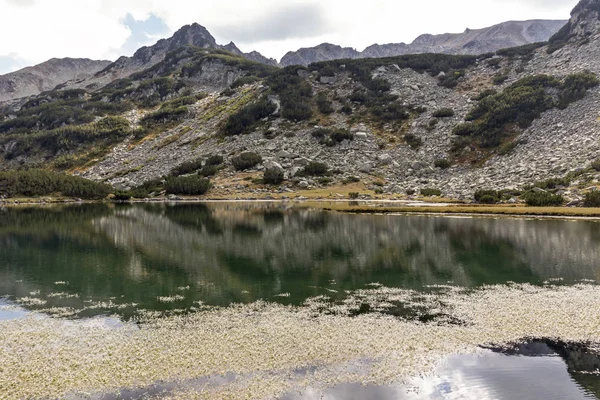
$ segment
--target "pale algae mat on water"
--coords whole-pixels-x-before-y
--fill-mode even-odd
[[[273,398],[306,392],[317,393],[344,383],[383,385],[398,383],[409,385],[415,377],[433,375],[440,362],[452,355],[482,354],[482,347],[507,345],[536,339],[585,344],[588,351],[597,355],[600,338],[600,286],[594,285],[600,225],[591,222],[451,219],[427,217],[351,216],[269,206],[216,205],[189,207],[148,206],[4,211],[0,228],[0,289],[6,296],[0,306],[0,399],[90,398],[106,399],[123,397],[124,390],[148,397],[185,399],[202,398]]]

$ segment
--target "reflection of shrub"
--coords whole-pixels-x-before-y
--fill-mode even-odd
[[[269,168],[265,170],[263,177],[263,181],[265,184],[269,184],[276,185],[281,183],[284,179],[284,173],[281,169],[277,168]]]
[[[547,206],[559,206],[563,204],[564,200],[563,196],[553,194],[548,192],[528,191],[523,197],[527,205],[540,207]]]
[[[205,193],[210,189],[211,185],[208,179],[195,175],[182,177],[172,177],[167,179],[165,183],[165,189],[169,194],[192,195],[201,195]]]
[[[428,197],[440,196],[442,195],[442,191],[438,189],[432,188],[424,188],[422,189],[421,190],[421,195]]]
[[[245,152],[236,157],[232,158],[232,164],[236,170],[240,171],[252,168],[262,162],[262,157],[258,154],[251,152]]]

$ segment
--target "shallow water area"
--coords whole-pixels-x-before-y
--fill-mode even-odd
[[[386,215],[350,215],[296,207],[293,202],[219,203],[198,204],[85,205],[62,207],[7,208],[0,212],[0,297],[0,356],[4,360],[0,391],[20,398],[31,392],[37,397],[80,398],[80,393],[96,393],[99,399],[154,397],[158,398],[344,398],[360,392],[362,398],[436,399],[506,398],[589,399],[599,398],[598,345],[600,338],[600,222],[586,221]],[[563,347],[544,341],[509,351],[481,350],[491,344],[521,343],[528,338],[563,340]]]

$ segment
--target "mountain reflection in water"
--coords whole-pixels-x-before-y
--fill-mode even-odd
[[[150,310],[184,309],[193,307],[200,302],[217,305],[264,300],[299,304],[309,297],[321,295],[340,298],[350,291],[378,281],[386,286],[420,290],[428,286],[449,283],[465,287],[512,282],[527,282],[536,284],[559,278],[566,284],[584,280],[597,280],[600,274],[600,224],[593,221],[542,220],[380,215],[351,215],[294,208],[282,203],[212,203],[188,205],[96,205],[49,208],[6,209],[0,212],[0,294],[16,299],[34,295],[48,302],[45,306],[82,308],[91,301],[124,305],[117,312],[124,315],[132,312],[133,305]],[[88,308],[83,317],[102,312]]]

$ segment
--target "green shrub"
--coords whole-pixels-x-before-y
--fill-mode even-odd
[[[478,95],[472,98],[472,99],[476,101],[480,101],[487,97],[497,94],[497,91],[493,89],[486,89],[478,94]]]
[[[597,171],[600,171],[600,158],[599,158],[595,160],[594,160],[591,165],[592,168]]]
[[[206,165],[221,165],[223,162],[224,161],[223,156],[219,155],[210,155],[206,161]]]
[[[248,84],[252,84],[257,82],[261,79],[255,76],[243,76],[245,77],[238,78],[231,86],[232,90],[237,88]]]
[[[442,118],[453,117],[455,114],[454,110],[450,108],[441,108],[434,112],[432,115],[434,118]]]
[[[449,169],[452,164],[450,160],[446,159],[436,159],[434,162],[434,166],[438,168],[445,169]]]
[[[406,134],[404,137],[405,142],[413,149],[417,149],[422,146],[423,142],[421,138],[413,134]]]
[[[189,174],[194,172],[202,168],[202,159],[198,158],[198,159],[182,163],[182,164],[176,167],[171,170],[171,176],[177,177],[177,176]]]
[[[116,201],[126,201],[130,200],[132,196],[130,192],[128,191],[116,191],[114,194],[113,200]]]
[[[282,110],[281,115],[282,117],[291,121],[301,121],[310,119],[313,115],[312,108],[312,95],[313,93],[311,85],[298,75],[296,66],[290,66],[282,69],[268,78],[267,83],[275,93],[280,96]]]
[[[25,196],[28,197],[45,196],[55,194],[61,194],[68,197],[80,198],[88,200],[96,200],[103,199],[110,193],[111,189],[108,185],[91,181],[83,178],[42,170],[33,169],[24,171],[10,171],[0,172],[0,195],[7,197]]]
[[[321,162],[311,161],[309,164],[304,167],[303,171],[306,175],[313,176],[322,176],[327,174],[329,169],[329,168],[326,164]]]
[[[500,201],[502,197],[502,193],[494,190],[489,190],[481,189],[474,192],[474,198],[477,202],[485,204],[495,204]]]
[[[348,140],[350,141],[354,140],[354,135],[346,129],[340,128],[331,129],[333,128],[317,128],[310,133],[314,138],[318,139],[321,144],[325,144],[329,146],[334,146],[344,140]]]
[[[523,197],[527,205],[532,206],[540,207],[551,206],[559,206],[563,204],[564,200],[563,196],[554,194],[548,192],[542,191],[530,191],[524,194]]]
[[[334,109],[332,103],[327,97],[326,93],[322,92],[318,94],[317,99],[317,105],[320,112],[327,115],[333,113]]]
[[[277,185],[283,182],[284,178],[284,172],[279,168],[269,168],[264,171],[263,178],[263,182],[266,184]]]
[[[461,69],[461,70],[454,71],[438,78],[438,84],[443,87],[449,88],[453,88],[457,86],[460,78],[464,77],[465,73],[465,71]]]
[[[429,197],[440,196],[442,195],[442,191],[438,189],[432,188],[424,188],[420,190],[422,196]]]
[[[249,169],[254,167],[262,162],[262,157],[258,154],[251,152],[244,152],[237,156],[232,159],[232,163],[235,169],[239,171]]]
[[[194,174],[190,176],[170,177],[166,180],[164,187],[168,194],[183,195],[201,195],[207,193],[211,186],[211,182],[207,179]]]
[[[502,140],[515,125],[525,129],[543,112],[557,106],[565,107],[571,102],[582,97],[589,88],[593,87],[599,83],[598,79],[590,72],[568,75],[563,82],[553,77],[546,75],[537,75],[524,78],[510,85],[500,93],[483,98],[464,119],[472,123],[458,125],[454,128],[453,133],[460,136],[471,136],[478,137],[479,143],[482,147],[495,147],[501,144]],[[550,88],[558,92],[559,101],[552,97]]]
[[[413,189],[406,189],[405,193],[407,194],[405,195],[411,196],[415,194],[417,192]]]
[[[345,184],[353,183],[357,183],[360,182],[360,178],[356,176],[351,176],[346,178],[345,178],[342,183]]]
[[[500,85],[504,83],[509,77],[508,74],[504,73],[500,74],[498,74],[493,77],[493,81],[492,79],[494,85]]]
[[[140,122],[142,126],[146,127],[150,127],[154,125],[167,124],[173,123],[182,119],[188,114],[188,109],[186,106],[182,106],[176,107],[168,105],[163,105],[159,110],[148,114],[143,117]]]
[[[585,195],[584,204],[585,207],[600,207],[600,191],[593,191],[591,192],[590,192]]]
[[[205,177],[210,177],[216,175],[220,169],[220,167],[216,165],[205,164],[202,168],[198,173],[198,175]]]
[[[267,99],[263,98],[254,103],[247,105],[235,113],[229,116],[224,126],[223,130],[226,135],[237,135],[245,133],[249,133],[260,120],[269,116],[276,111],[276,105]]]
[[[151,193],[156,193],[161,191],[163,187],[163,183],[159,178],[154,180],[146,181],[141,185],[131,190],[130,193],[133,198],[141,199],[149,197]]]
[[[571,180],[567,177],[564,177],[560,178],[550,178],[546,180],[535,182],[534,187],[540,188],[546,190],[550,190],[555,189],[558,187],[565,187],[570,185]]]
[[[349,198],[352,199],[358,199],[360,195],[358,192],[350,192],[349,194]]]

